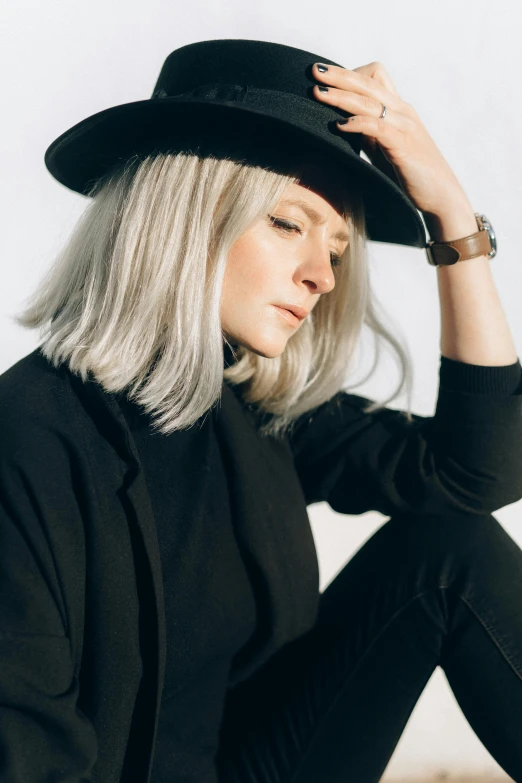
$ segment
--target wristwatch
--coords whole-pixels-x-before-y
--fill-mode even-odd
[[[452,265],[460,261],[466,260],[481,256],[486,256],[491,259],[496,255],[497,249],[496,237],[491,224],[484,214],[474,213],[480,231],[466,237],[448,242],[436,242],[432,239],[426,246],[426,250],[428,263],[433,266]]]

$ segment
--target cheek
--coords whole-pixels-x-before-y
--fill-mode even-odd
[[[237,297],[256,298],[266,298],[266,296],[274,296],[274,289],[277,283],[275,279],[276,269],[273,250],[267,241],[261,241],[252,237],[245,237],[237,241],[230,252],[225,273],[225,294],[231,293]]]
[[[224,277],[221,313],[221,325],[232,339],[260,355],[273,358],[281,354],[292,331],[271,304],[285,296],[292,280],[284,279],[288,272],[282,266],[281,251],[270,237],[250,236],[243,237],[235,243],[230,252]]]

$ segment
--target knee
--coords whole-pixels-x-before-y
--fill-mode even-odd
[[[420,515],[410,513],[393,515],[388,522],[390,535],[408,556],[418,559],[449,557],[454,561],[469,563],[473,561],[490,561],[492,557],[499,563],[504,553],[509,551],[522,557],[522,551],[492,513],[455,512]]]
[[[423,531],[427,534],[459,535],[460,531],[484,529],[486,531],[501,524],[492,513],[453,510],[429,513],[397,512],[390,517],[389,523],[406,528],[412,531]]]

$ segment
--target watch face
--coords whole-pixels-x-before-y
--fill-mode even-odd
[[[497,249],[497,243],[495,234],[492,226],[490,222],[484,214],[474,213],[478,221],[484,229],[488,231],[489,236],[491,245],[491,251],[488,255],[488,258],[492,258],[496,255]]]

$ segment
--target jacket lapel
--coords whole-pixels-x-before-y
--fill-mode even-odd
[[[142,746],[149,728],[150,749],[154,747],[165,675],[166,657],[166,627],[164,594],[159,546],[156,530],[156,525],[149,494],[135,443],[116,398],[103,390],[99,384],[90,379],[85,383],[73,374],[69,373],[70,380],[80,398],[87,400],[89,409],[103,435],[110,443],[122,462],[123,472],[122,494],[132,538],[138,542],[134,549],[135,566],[140,598],[140,636],[143,640],[141,647],[144,674],[140,690],[139,701],[141,712],[150,709],[153,726],[145,721],[145,727],[141,729],[140,746]],[[150,751],[145,781],[148,781],[151,773],[153,755]],[[145,716],[140,715],[140,725]],[[134,758],[131,748],[130,759]],[[128,770],[132,778],[132,770]]]
[[[287,442],[259,435],[254,422],[232,390],[225,382],[216,420],[216,429],[229,481],[230,498],[237,540],[252,582],[258,603],[258,626],[256,634],[235,659],[232,675],[242,679],[263,662],[280,646],[310,629],[315,622],[319,596],[319,576],[316,550],[309,522],[304,495],[294,467],[292,452]]]
[[[225,465],[236,537],[256,595],[258,618],[256,634],[234,659],[231,673],[233,682],[245,678],[283,644],[305,633],[315,622],[319,598],[319,576],[316,550],[307,514],[305,498],[294,467],[292,452],[287,442],[258,435],[254,420],[225,381],[216,412],[216,432]],[[157,668],[155,720],[153,742],[156,734],[166,663],[166,621],[160,553],[153,510],[136,446],[116,398],[105,392],[99,384],[90,381],[78,385],[78,393],[86,393],[97,407],[97,416],[105,415],[107,436],[126,466],[124,489],[145,557],[145,584],[152,582],[152,590],[145,591],[147,613],[155,610],[155,618],[146,637],[155,640],[152,668]]]

